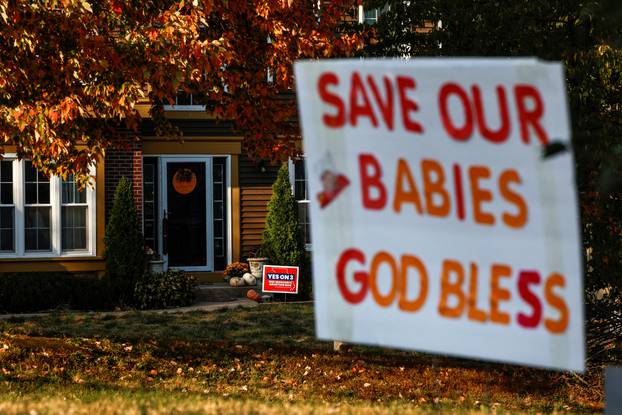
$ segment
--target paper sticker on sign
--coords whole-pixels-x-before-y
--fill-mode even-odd
[[[309,182],[311,231],[313,242],[314,291],[317,332],[319,338],[380,345],[562,369],[583,370],[585,357],[581,249],[574,167],[562,65],[529,59],[426,59],[409,61],[387,60],[320,61],[296,63],[297,92]],[[550,151],[553,145],[565,151]]]
[[[299,267],[289,266],[265,265],[263,269],[263,279],[262,288],[263,292],[273,293],[296,294],[298,293],[298,285]]]

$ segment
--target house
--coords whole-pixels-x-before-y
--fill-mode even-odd
[[[0,272],[37,272],[60,271],[104,274],[104,242],[106,215],[110,210],[116,185],[122,176],[131,178],[146,245],[153,249],[165,262],[165,267],[191,271],[202,281],[221,281],[223,271],[228,263],[252,256],[260,246],[273,182],[280,167],[249,159],[242,154],[242,137],[235,134],[226,122],[217,122],[192,95],[185,94],[177,97],[175,105],[165,107],[165,116],[183,132],[183,141],[158,137],[149,115],[149,102],[139,108],[144,119],[140,133],[141,140],[128,149],[107,151],[106,158],[93,168],[94,186],[80,193],[72,176],[64,181],[58,177],[49,178],[37,172],[28,160],[18,160],[14,148],[6,147],[4,157],[0,161]],[[304,160],[290,160],[290,173],[293,191],[299,206],[299,217],[306,244],[310,247],[308,204]],[[357,11],[358,22],[374,23],[378,12],[365,12],[360,5]]]
[[[141,140],[128,149],[109,150],[104,160],[93,169],[94,187],[79,193],[71,176],[65,182],[57,177],[48,178],[35,170],[29,161],[18,159],[10,146],[0,164],[0,272],[31,272],[64,271],[91,273],[105,271],[104,244],[106,212],[110,211],[116,186],[122,175],[132,180],[136,204],[142,224],[145,243],[163,258],[167,267],[190,271],[203,281],[222,281],[222,272],[228,263],[252,256],[260,245],[272,186],[279,167],[245,157],[242,153],[242,137],[234,134],[228,123],[215,121],[202,105],[193,105],[190,96],[188,101],[165,107],[166,117],[183,132],[183,140],[157,137],[149,116],[147,103],[138,109],[145,116],[140,132]],[[292,182],[297,196],[301,199],[302,226],[308,231],[306,188],[302,161],[291,162]]]

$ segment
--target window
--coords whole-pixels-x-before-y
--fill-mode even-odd
[[[184,89],[180,89],[177,93],[172,104],[166,99],[164,101],[164,109],[168,111],[204,111],[206,107],[206,98],[205,94],[196,92],[188,92]],[[203,80],[207,79],[208,74],[203,72]],[[190,88],[194,87],[190,84]]]
[[[205,103],[204,95],[200,94],[192,93],[188,93],[184,91],[179,91],[175,98],[175,104],[170,108],[167,107],[167,109],[179,109],[179,107],[185,108],[193,106],[203,108]]]
[[[13,160],[0,160],[0,252],[13,252],[15,248],[15,208],[13,194]]]
[[[49,177],[37,171],[32,162],[5,158],[0,161],[0,257],[47,257],[81,255],[95,255],[95,192],[93,188],[80,191],[73,176],[69,175],[65,181],[59,177]]]
[[[87,220],[88,206],[86,200],[86,191],[79,191],[74,176],[70,175],[62,184],[62,215],[61,219],[62,227],[62,250],[85,250],[87,247]]]
[[[378,9],[373,9],[369,10],[365,10],[364,13],[363,19],[363,23],[368,24],[373,24],[377,23],[378,19]]]
[[[36,170],[30,161],[26,161],[24,168],[25,177],[24,181],[25,195],[25,241],[26,251],[47,251],[51,250],[51,214],[50,191],[50,180],[44,175]]]
[[[377,8],[373,9],[365,9],[361,4],[358,8],[358,23],[363,24],[374,24],[378,22],[379,15],[384,11],[386,11],[387,5],[381,10]]]
[[[183,89],[182,90],[178,90],[172,101],[166,98],[164,98],[161,102],[165,111],[204,111],[206,108],[206,99],[205,94],[194,92],[188,92]]]
[[[290,161],[290,181],[292,185],[295,199],[298,205],[298,214],[299,224],[306,245],[309,250],[311,244],[310,231],[309,206],[308,185],[305,168],[305,159],[298,159],[296,160]]]

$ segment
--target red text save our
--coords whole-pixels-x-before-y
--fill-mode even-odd
[[[503,144],[510,138],[513,125],[519,129],[521,141],[526,144],[534,143],[547,144],[549,140],[547,132],[543,126],[542,121],[545,111],[544,101],[538,88],[532,84],[498,85],[493,87],[496,98],[495,107],[498,112],[498,125],[491,126],[485,115],[492,111],[484,107],[483,87],[477,84],[463,85],[453,81],[447,81],[440,86],[435,104],[443,127],[449,137],[457,141],[468,141],[476,131],[485,140],[494,144]],[[330,128],[356,127],[362,119],[367,119],[373,128],[385,128],[392,132],[399,123],[405,131],[415,134],[423,134],[427,127],[418,116],[421,104],[416,98],[417,81],[413,76],[403,75],[388,76],[370,75],[363,76],[359,71],[353,71],[346,77],[329,71],[321,74],[318,79],[317,86],[319,97],[328,110],[322,114],[322,122]],[[450,100],[458,101],[461,114],[450,112]],[[346,85],[346,94],[340,95],[335,89],[341,85]],[[510,114],[510,99],[515,103],[515,114]]]

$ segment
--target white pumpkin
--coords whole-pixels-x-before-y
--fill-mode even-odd
[[[256,278],[253,274],[249,273],[245,273],[242,278],[246,284],[247,285],[251,286],[256,285]]]
[[[243,286],[244,285],[244,281],[242,278],[238,277],[233,277],[229,280],[229,284],[233,287]]]

